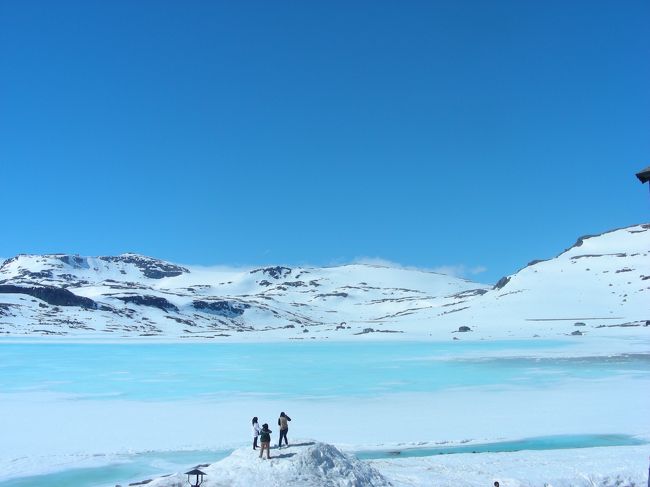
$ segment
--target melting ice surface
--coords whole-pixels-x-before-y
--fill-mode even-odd
[[[612,446],[629,446],[646,444],[644,440],[625,435],[555,435],[553,436],[527,438],[518,440],[483,443],[475,443],[459,445],[440,445],[432,447],[416,448],[408,448],[400,450],[383,450],[361,451],[354,453],[358,458],[364,460],[389,458],[399,456],[404,458],[413,457],[420,457],[444,454],[503,452],[511,452],[525,450],[549,450]]]
[[[174,344],[98,344],[8,343],[0,344],[0,392],[42,391],[66,393],[95,399],[99,397],[139,400],[165,400],[186,399],[199,396],[268,393],[300,397],[355,396],[402,392],[430,392],[449,388],[530,383],[539,386],[569,377],[590,378],[647,372],[650,358],[642,354],[610,357],[558,358],[534,357],[535,350],[567,347],[566,341],[530,341],[446,343],[339,343],[213,344],[196,343]],[[511,351],[524,352],[529,351],[532,357],[508,355]]]
[[[152,401],[173,403],[190,399],[206,400],[269,395],[275,399],[334,399],[383,397],[389,394],[429,393],[488,387],[551,389],[557,384],[571,379],[593,381],[620,377],[633,380],[650,378],[650,355],[632,354],[612,356],[571,356],[571,343],[563,340],[530,340],[526,341],[489,341],[433,343],[394,342],[328,343],[301,342],[277,343],[102,343],[0,342],[0,394],[53,393],[90,401]],[[176,471],[202,463],[211,463],[228,454],[230,449],[208,451],[158,452],[123,454],[92,468],[71,468],[44,475],[0,480],[0,487],[11,487],[72,485],[83,486],[113,485]],[[515,442],[500,442],[399,450],[402,457],[478,451],[511,451],[515,449],[546,449],[637,444],[637,440],[624,435],[583,434],[532,438]],[[384,458],[393,455],[394,450],[357,452],[360,458]]]
[[[127,479],[143,479],[153,475],[159,475],[163,472],[168,473],[183,470],[189,465],[193,465],[217,461],[225,457],[230,451],[181,451],[177,452],[151,452],[117,457],[110,464],[89,468],[78,468],[44,475],[28,476],[0,482],[1,487],[73,487],[80,487],[113,486]]]

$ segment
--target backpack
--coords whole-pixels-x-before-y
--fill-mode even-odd
[[[263,429],[260,434],[260,441],[266,443],[266,442],[270,442],[271,439],[270,436],[271,431],[267,429],[268,430],[265,430]]]

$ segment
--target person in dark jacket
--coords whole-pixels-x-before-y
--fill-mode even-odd
[[[278,425],[280,428],[280,433],[278,445],[278,448],[280,448],[282,444],[282,439],[284,438],[286,446],[288,446],[287,434],[288,432],[288,422],[292,420],[282,411],[278,420]]]
[[[267,455],[267,459],[270,459],[270,446],[271,436],[270,436],[272,432],[269,428],[267,423],[264,423],[260,432],[260,453],[259,457],[263,459],[263,453],[266,448]]]

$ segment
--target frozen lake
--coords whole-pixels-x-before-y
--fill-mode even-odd
[[[650,366],[650,355],[630,354],[608,357],[539,357],[536,352],[553,350],[570,352],[570,344],[565,341],[531,341],[444,343],[405,343],[401,342],[341,343],[208,344],[202,343],[168,344],[99,344],[13,343],[0,345],[0,393],[10,393],[39,391],[72,394],[78,399],[95,398],[155,401],[245,395],[302,398],[369,396],[390,393],[431,392],[452,388],[502,385],[546,387],[569,378],[595,379],[619,375],[647,377]]]
[[[648,432],[634,424],[650,412],[646,394],[650,380],[650,354],[586,354],[570,340],[532,340],[524,341],[500,341],[317,343],[312,342],[248,343],[75,343],[5,341],[0,344],[0,408],[5,434],[0,459],[4,475],[0,475],[0,487],[22,487],[37,479],[39,485],[111,485],[216,460],[232,448],[248,442],[250,418],[255,414],[272,425],[281,409],[295,417],[289,433],[339,443],[369,459],[388,454],[396,443],[449,442],[444,451],[430,445],[411,450],[408,443],[401,449],[410,455],[430,455],[476,448],[497,451],[495,445],[506,440],[539,437],[522,444],[551,449],[562,445],[595,446],[610,440],[622,445]],[[19,480],[22,469],[45,475]],[[461,446],[468,439],[488,447]]]

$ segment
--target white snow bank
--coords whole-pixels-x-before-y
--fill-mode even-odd
[[[243,448],[236,450],[228,457],[200,470],[207,474],[202,487],[233,486],[249,487],[254,485],[273,486],[312,486],[335,487],[357,487],[372,486],[379,487],[391,485],[374,467],[342,452],[332,445],[309,440],[300,441],[282,449],[272,448],[270,460],[259,458],[259,450],[254,451],[250,448]],[[174,487],[187,485],[187,477],[181,473],[157,479],[146,485],[153,487]]]
[[[428,457],[368,461],[390,480],[394,487],[419,486],[454,487],[491,487],[494,481],[499,481],[501,487],[645,487],[648,478],[647,457],[650,450],[648,445],[637,446],[605,447],[559,450],[469,454],[440,455]]]

